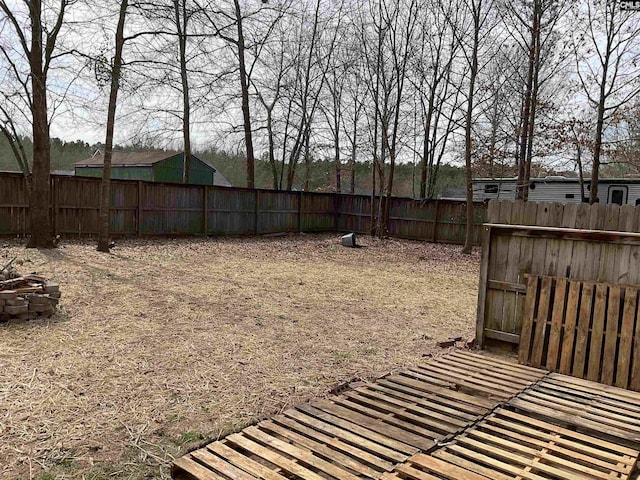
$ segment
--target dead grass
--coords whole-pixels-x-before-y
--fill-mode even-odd
[[[192,447],[219,437],[311,397],[325,395],[330,388],[351,378],[374,378],[405,365],[419,363],[423,354],[436,350],[435,342],[454,335],[473,336],[479,257],[459,255],[459,247],[405,241],[362,239],[365,249],[341,248],[336,235],[305,235],[279,238],[148,240],[121,240],[111,256],[97,253],[92,243],[68,241],[56,251],[28,251],[15,242],[4,242],[0,259],[17,255],[26,262],[18,267],[24,272],[37,271],[61,282],[63,310],[50,321],[0,325],[0,459],[0,478],[107,479],[169,478],[168,462]]]

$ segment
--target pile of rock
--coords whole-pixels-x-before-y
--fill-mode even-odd
[[[0,322],[7,321],[11,319],[26,320],[42,317],[49,317],[54,313],[61,295],[58,283],[48,281],[45,277],[36,274],[24,275],[19,275],[10,263],[0,271]]]

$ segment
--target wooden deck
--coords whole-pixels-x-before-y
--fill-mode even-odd
[[[453,480],[492,479],[628,479],[636,465],[640,448],[640,394],[601,385],[468,352],[456,351],[336,396],[296,407],[177,459],[172,466],[173,478],[183,480],[281,480],[295,478],[314,480],[332,479],[351,480],[364,478],[418,480],[447,479]]]

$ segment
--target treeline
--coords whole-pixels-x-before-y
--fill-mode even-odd
[[[101,150],[105,147],[100,144],[90,145],[83,141],[66,142],[57,138],[51,138],[51,171],[73,172],[75,162],[88,158],[97,150]],[[193,152],[197,157],[209,163],[220,172],[235,186],[244,186],[246,172],[245,168],[246,161],[243,157],[213,148]],[[335,192],[334,180],[335,166],[333,159],[312,159],[309,191]],[[414,164],[402,164],[398,166],[393,195],[416,198],[420,189],[419,166]],[[343,174],[346,187],[343,191],[347,193],[370,194],[372,189],[371,180],[371,162],[357,162],[355,166],[354,192],[350,190],[352,172],[345,167]],[[447,188],[464,186],[464,168],[445,164],[441,166],[441,171],[435,188],[436,196],[441,194]],[[257,188],[272,189],[272,177],[271,166],[268,160],[261,158],[256,160],[255,172]],[[8,141],[0,136],[0,171],[18,171],[18,167],[12,155]],[[153,147],[142,145],[115,146],[115,150],[138,151],[153,149]],[[26,151],[29,164],[31,165],[33,147],[30,139],[24,137],[22,141]],[[304,178],[296,177],[293,188],[300,191],[304,186]]]

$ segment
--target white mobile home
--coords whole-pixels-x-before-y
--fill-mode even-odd
[[[584,198],[582,198],[579,179],[559,176],[540,178],[532,178],[530,181],[528,199],[535,202],[549,202],[572,203],[588,202],[591,182],[589,178],[584,180]],[[599,179],[598,186],[598,199],[600,203],[616,204],[623,205],[627,204],[636,206],[640,204],[640,179],[617,178]],[[494,179],[482,178],[473,180],[474,201],[487,201],[492,199],[515,200],[516,192],[517,178],[500,178]]]

